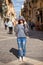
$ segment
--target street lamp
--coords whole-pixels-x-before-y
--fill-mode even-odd
[[[24,5],[22,5],[22,10],[24,7]]]

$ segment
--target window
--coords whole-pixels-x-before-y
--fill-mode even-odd
[[[39,1],[37,0],[32,0],[32,3],[37,3]]]
[[[29,6],[31,9],[31,3],[29,1]]]
[[[29,15],[31,15],[31,10],[29,10]]]

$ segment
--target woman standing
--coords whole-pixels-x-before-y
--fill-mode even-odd
[[[18,25],[16,26],[16,30],[15,31],[17,34],[17,38],[18,48],[18,52],[19,60],[22,61],[23,60],[24,61],[25,60],[26,50],[26,36],[24,30],[24,21],[25,20],[21,19],[18,21]]]

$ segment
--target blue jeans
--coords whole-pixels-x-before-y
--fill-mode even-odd
[[[26,38],[24,37],[19,37],[21,38],[17,38],[18,48],[18,56],[20,57],[21,55],[21,57],[25,56],[26,52]]]

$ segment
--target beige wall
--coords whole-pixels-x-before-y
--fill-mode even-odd
[[[16,16],[15,10],[13,4],[8,2],[8,0],[6,0],[7,8],[8,8],[7,15],[13,22]]]

